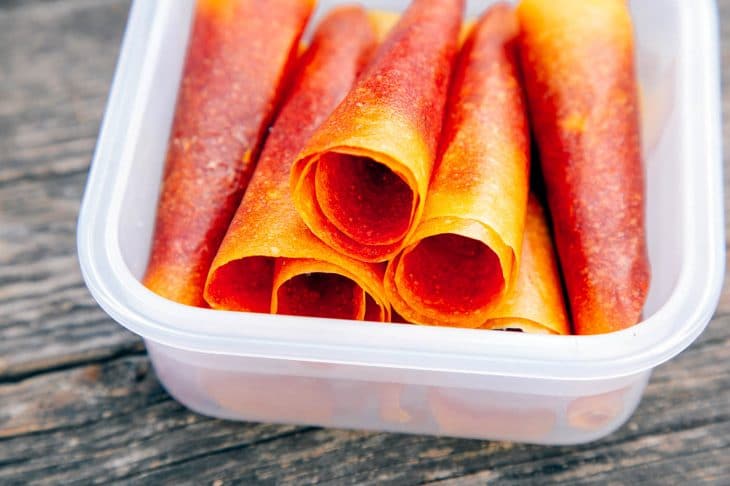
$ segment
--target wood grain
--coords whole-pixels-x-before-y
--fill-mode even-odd
[[[507,443],[221,421],[194,414],[172,400],[159,385],[139,339],[110,320],[96,305],[82,283],[75,252],[75,225],[80,201],[129,6],[129,0],[0,0],[0,484],[98,484],[112,481],[129,484],[225,484],[229,483],[296,484],[634,484],[730,484],[730,287],[727,280],[715,318],[701,338],[684,353],[656,370],[639,409],[626,426],[602,441],[576,447],[541,447]],[[723,40],[730,40],[730,0],[719,0]],[[723,98],[724,136],[730,140],[730,91]],[[723,43],[723,86],[729,86],[730,43]],[[725,188],[730,187],[730,173],[725,170]],[[726,207],[730,207],[730,191],[726,190]]]
[[[139,340],[109,319],[87,292],[81,277],[76,256],[75,225],[88,169],[107,95],[129,6],[128,0],[95,1],[75,0],[68,2],[0,2],[0,199],[0,380],[14,379],[40,371],[103,359],[140,348]]]

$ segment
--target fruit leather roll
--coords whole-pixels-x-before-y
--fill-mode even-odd
[[[504,330],[546,334],[570,334],[570,326],[565,305],[558,266],[548,225],[541,205],[534,197],[530,196],[527,209],[521,263],[514,286],[496,310],[480,328],[485,329]]]
[[[396,254],[420,217],[435,159],[450,75],[455,55],[463,8],[463,0],[414,0],[382,45],[352,91],[317,131],[298,157],[292,169],[291,180],[292,195],[297,209],[312,232],[333,248],[354,258],[371,262],[385,261]]]
[[[645,236],[644,177],[640,149],[638,99],[635,72],[632,24],[626,0],[523,0],[517,9],[522,27],[521,42],[522,62],[534,132],[539,146],[549,205],[553,220],[556,245],[565,280],[576,334],[594,334],[614,331],[637,324],[646,298],[650,278]]]
[[[461,51],[453,82],[442,139],[442,154],[431,181],[423,217],[408,245],[388,266],[385,284],[389,299],[397,312],[409,321],[425,324],[478,327],[496,307],[514,281],[521,250],[529,185],[529,132],[524,97],[520,83],[516,53],[518,26],[514,10],[505,3],[489,9],[476,25]]]
[[[391,32],[400,19],[401,17],[400,13],[386,10],[368,10],[368,16],[369,18],[379,44],[383,42]]]
[[[162,296],[184,304],[204,307],[203,288],[209,267],[252,174],[259,145],[272,116],[295,58],[300,37],[313,8],[314,0],[198,0],[167,156],[150,258],[144,281],[147,287]]]
[[[271,131],[253,178],[212,265],[204,295],[211,307],[233,310],[359,319],[366,317],[381,321],[390,319],[390,311],[382,286],[383,265],[364,263],[339,254],[317,238],[309,231],[294,208],[289,189],[289,175],[296,155],[314,131],[347,94],[377,45],[374,33],[365,11],[359,7],[343,7],[333,10],[317,29],[311,45],[300,62],[299,71],[282,110]]]

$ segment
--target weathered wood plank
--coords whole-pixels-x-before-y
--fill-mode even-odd
[[[723,93],[722,104],[723,138],[725,147],[723,153],[724,171],[723,176],[725,208],[726,215],[730,205],[730,152],[726,146],[730,140],[730,23],[730,0],[718,0],[720,25],[721,47],[722,93]],[[722,314],[730,314],[730,274],[726,272],[722,295],[718,306],[717,313]],[[730,219],[726,216],[725,221],[726,249],[730,236]],[[730,267],[730,251],[726,258],[726,268]]]
[[[76,257],[75,227],[79,205],[105,102],[129,5],[129,0],[94,1],[75,0],[67,2],[0,2],[0,182],[0,371],[0,380],[15,378],[41,370],[102,359],[139,348],[139,340],[114,323],[98,308],[83,284]]]
[[[130,0],[0,0],[0,303],[0,484],[147,483],[223,483],[436,484],[570,484],[685,483],[730,484],[730,282],[727,276],[717,315],[707,332],[687,352],[656,370],[639,410],[625,427],[602,441],[578,447],[542,447],[505,443],[271,425],[224,422],[196,415],[172,400],[159,385],[138,339],[108,319],[84,289],[75,255],[75,224],[79,204]],[[723,40],[730,39],[730,0],[719,0]],[[723,43],[723,85],[730,86],[730,43]],[[724,136],[730,141],[730,90],[723,97]],[[725,188],[730,187],[730,171],[725,171]],[[726,206],[730,208],[730,191],[726,191]]]
[[[82,481],[103,482],[111,478],[119,478],[139,469],[153,469],[162,463],[169,464],[233,446],[240,448],[307,429],[289,426],[265,425],[242,425],[217,421],[196,415],[170,399],[160,386],[145,357],[125,357],[111,362],[36,376],[18,383],[0,386],[0,467],[0,483],[19,481],[43,481],[54,484]]]

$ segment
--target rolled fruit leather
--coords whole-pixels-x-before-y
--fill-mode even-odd
[[[528,203],[520,268],[514,286],[499,306],[479,328],[484,329],[513,331],[531,333],[564,335],[572,333],[564,300],[557,259],[554,251],[553,244],[545,214],[540,204],[534,196],[530,195]]]
[[[401,18],[402,14],[394,11],[373,9],[375,10],[368,10],[368,15],[374,28],[379,42],[383,42]],[[466,19],[462,24],[459,35],[458,46],[462,46],[466,39],[470,34],[475,24],[474,19]]]
[[[368,10],[368,18],[369,18],[379,44],[383,42],[401,18],[401,14],[398,12],[383,10]]]
[[[505,3],[489,9],[479,21],[461,50],[452,85],[442,140],[442,155],[435,169],[426,200],[423,217],[405,249],[392,260],[387,267],[385,285],[388,296],[395,310],[408,321],[425,324],[478,328],[496,308],[514,283],[521,253],[529,187],[529,131],[524,97],[519,77],[516,47],[518,26],[514,9]]]
[[[206,301],[214,308],[233,310],[383,321],[390,319],[390,309],[382,285],[383,266],[361,262],[340,254],[315,237],[306,226],[295,209],[289,192],[289,174],[296,155],[314,131],[327,117],[348,92],[376,47],[375,34],[365,11],[360,6],[335,8],[320,24],[309,47],[299,64],[299,70],[283,108],[272,129],[249,187],[234,218],[212,265],[205,292]]]
[[[175,302],[195,306],[204,306],[203,289],[210,265],[252,174],[259,146],[279,100],[296,56],[299,40],[314,6],[314,0],[198,0],[169,145],[149,262],[143,282],[152,291]]]
[[[575,332],[579,334],[600,334],[622,329],[637,324],[647,295],[650,277],[646,245],[644,205],[644,177],[640,148],[638,101],[632,23],[626,0],[523,0],[518,7],[521,30],[521,57],[534,133],[538,142],[558,253],[567,289]]]
[[[296,208],[311,231],[333,248],[356,259],[371,262],[382,262],[396,255],[420,218],[435,159],[450,75],[452,69],[463,12],[463,0],[414,0],[377,52],[374,59],[346,98],[316,132],[298,157],[292,168],[291,189]]]

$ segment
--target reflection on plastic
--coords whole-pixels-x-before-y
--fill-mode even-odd
[[[554,428],[556,423],[556,415],[547,408],[522,408],[502,402],[500,395],[490,391],[473,390],[468,392],[459,389],[459,397],[451,396],[446,390],[433,388],[428,392],[428,398],[432,412],[439,426],[439,433],[452,436],[505,439],[533,442],[544,441]]]
[[[221,370],[207,370],[201,377],[202,385],[210,395],[225,411],[234,413],[246,419],[263,422],[290,423],[325,424],[332,420],[334,406],[329,381],[314,378],[240,373]]]
[[[398,424],[402,424],[411,422],[413,417],[401,404],[401,396],[405,386],[398,384],[384,384],[380,386],[379,394],[380,396],[380,418],[387,423]]]
[[[631,387],[627,387],[618,390],[602,394],[579,398],[571,402],[568,406],[567,415],[569,425],[574,428],[582,430],[598,430],[604,428],[621,415],[624,410],[624,397]]]

